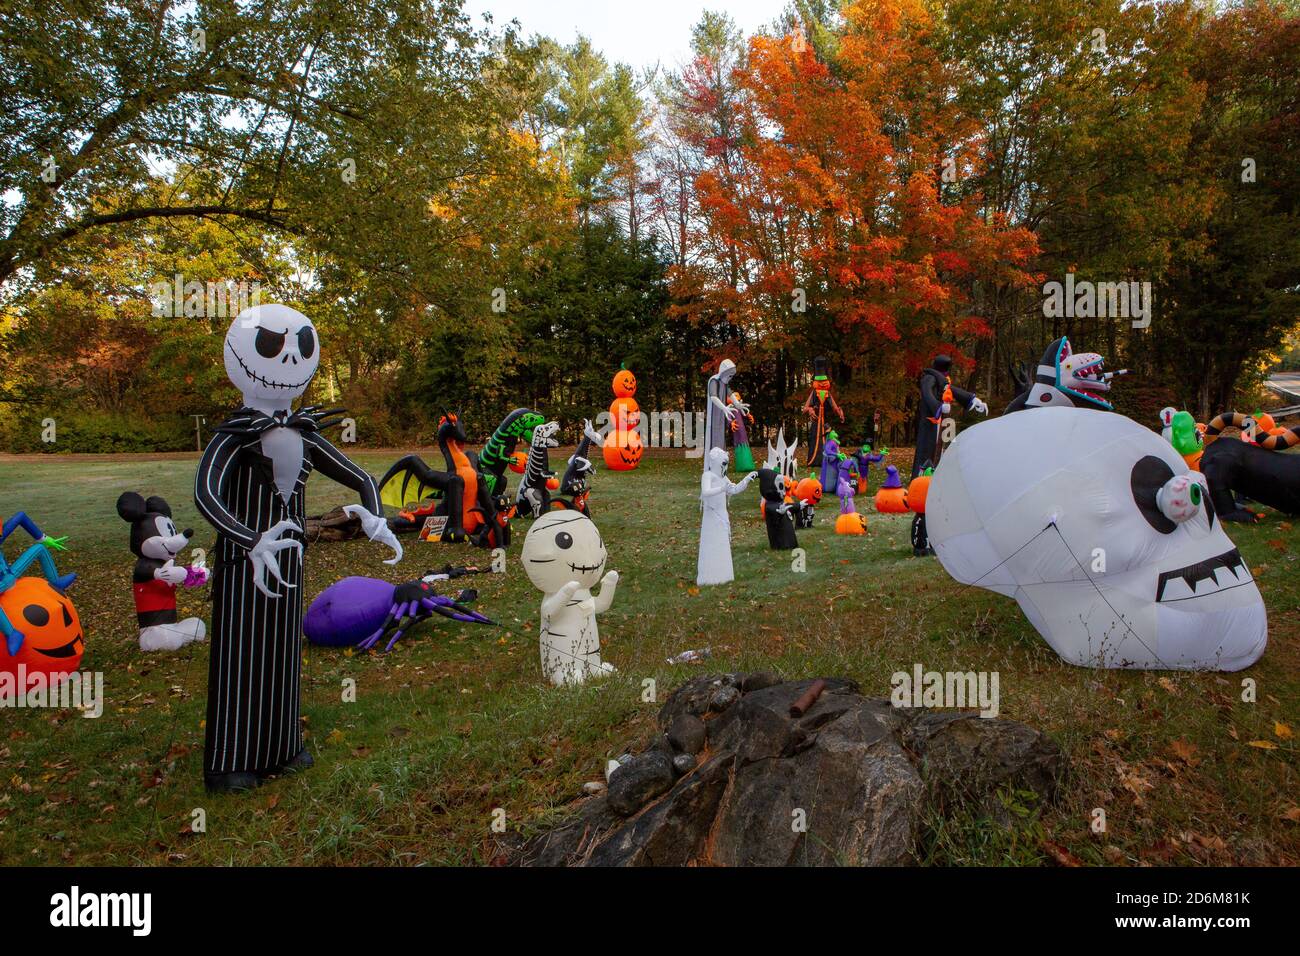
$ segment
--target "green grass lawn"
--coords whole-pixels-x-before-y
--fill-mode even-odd
[[[592,509],[622,580],[613,609],[599,619],[605,658],[620,669],[615,677],[577,689],[555,689],[541,682],[538,654],[538,594],[515,561],[527,524],[519,522],[506,574],[475,578],[482,610],[502,625],[497,629],[438,620],[410,632],[389,655],[304,648],[303,714],[314,770],[236,797],[209,797],[201,784],[207,643],[167,655],[143,655],[137,645],[126,530],[113,505],[125,489],[165,496],[180,527],[195,527],[194,545],[210,548],[214,536],[190,497],[196,457],[0,458],[0,515],[23,508],[53,534],[71,536],[59,568],[81,576],[71,590],[88,638],[83,668],[104,672],[106,707],[99,720],[66,711],[0,710],[0,862],[7,864],[485,864],[502,855],[492,816],[501,807],[510,830],[530,833],[568,811],[585,781],[601,778],[604,763],[650,733],[658,705],[644,700],[646,679],[654,680],[659,701],[701,667],[665,663],[683,649],[712,647],[709,671],[775,670],[789,677],[848,675],[870,694],[888,696],[890,675],[920,662],[929,670],[999,671],[1002,715],[1046,730],[1064,747],[1072,767],[1057,807],[1016,806],[1022,823],[1011,831],[978,818],[950,820],[927,833],[922,856],[941,864],[1047,864],[1067,853],[1086,863],[1300,863],[1300,774],[1291,730],[1300,714],[1300,594],[1293,529],[1276,514],[1255,527],[1229,529],[1260,581],[1270,614],[1270,646],[1261,662],[1241,675],[1094,671],[1064,664],[1031,629],[1012,600],[954,583],[934,560],[911,557],[907,517],[871,514],[865,539],[833,535],[834,503],[825,502],[814,530],[799,533],[808,572],[792,574],[789,556],[768,551],[754,488],[731,502],[736,584],[700,591],[695,588],[699,461],[648,457],[637,472],[596,475]],[[386,550],[365,541],[312,546],[307,555],[307,599],[343,575],[365,574],[400,582],[441,564],[484,561],[481,550],[407,540],[403,564],[385,567]],[[316,475],[309,486],[309,512],[349,501],[347,491]],[[207,588],[180,593],[181,613],[208,616]],[[395,456],[361,452],[360,463],[379,475]],[[1098,806],[1106,811],[1107,833],[1092,834],[1088,822]],[[1259,687],[1254,704],[1240,700],[1246,676]],[[342,702],[344,678],[356,679],[357,702]],[[206,833],[190,832],[195,809],[206,813]]]

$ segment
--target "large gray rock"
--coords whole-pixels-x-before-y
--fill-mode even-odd
[[[777,682],[767,674],[754,679],[732,674],[696,677],[677,690],[661,708],[656,744],[611,775],[608,795],[586,799],[573,819],[523,844],[515,860],[524,865],[896,865],[912,863],[925,823],[967,806],[997,816],[1004,812],[996,794],[1003,788],[1030,790],[1051,801],[1065,764],[1059,748],[1046,736],[1023,724],[961,712],[897,709],[884,700],[862,697],[853,681],[830,678],[819,700],[800,718],[791,718],[789,709],[813,681]],[[675,744],[692,719],[703,721],[706,741],[698,755],[699,766],[673,781],[673,762],[662,752],[665,739]]]
[[[625,816],[635,813],[649,801],[668,790],[672,785],[675,778],[672,759],[662,751],[656,749],[635,757],[612,772],[608,782],[607,801],[615,812]]]

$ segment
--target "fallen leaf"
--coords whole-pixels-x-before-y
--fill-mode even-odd
[[[1275,721],[1274,728],[1274,734],[1280,739],[1292,739],[1293,732],[1289,725]]]
[[[1043,840],[1040,844],[1042,848],[1058,865],[1066,867],[1082,867],[1082,862],[1065,848],[1049,840]]]
[[[1255,740],[1246,742],[1248,746],[1270,751],[1278,749],[1278,746],[1274,742],[1266,740]]]
[[[1200,760],[1196,757],[1197,749],[1195,745],[1183,739],[1179,739],[1171,742],[1171,749],[1175,756],[1190,766],[1195,766]]]

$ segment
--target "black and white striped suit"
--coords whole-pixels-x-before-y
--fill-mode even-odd
[[[293,589],[284,588],[268,575],[265,584],[279,598],[268,598],[254,586],[254,569],[246,555],[266,530],[285,518],[303,528],[305,519],[304,493],[307,479],[314,469],[359,493],[365,509],[383,515],[377,483],[319,433],[321,416],[308,409],[279,421],[246,408],[221,426],[202,457],[196,477],[195,499],[198,509],[218,531],[212,585],[213,606],[205,746],[205,770],[210,773],[256,772],[276,769],[302,751],[299,720],[300,698],[301,630],[303,611],[302,560],[296,549],[286,548],[277,553],[280,574]],[[286,503],[275,484],[271,460],[261,452],[261,432],[280,425],[297,429],[303,438],[303,461],[292,495]],[[303,535],[291,531],[280,538],[303,541]]]

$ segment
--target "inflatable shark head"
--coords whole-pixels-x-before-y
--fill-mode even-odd
[[[1060,407],[1043,409],[1032,416],[1008,415],[965,429],[943,457],[930,485],[926,509],[927,531],[941,563],[954,578],[1014,597],[1033,626],[1062,658],[1077,665],[1113,668],[1238,670],[1255,662],[1264,651],[1267,631],[1266,609],[1249,569],[1218,519],[1201,475],[1190,471],[1176,451],[1156,434],[1121,415]]]
[[[1050,344],[1044,352],[1024,404],[1024,408],[1069,407],[1089,408],[1110,411],[1114,407],[1101,396],[1111,389],[1104,372],[1104,358],[1096,352],[1074,352],[1067,337],[1061,337]]]

